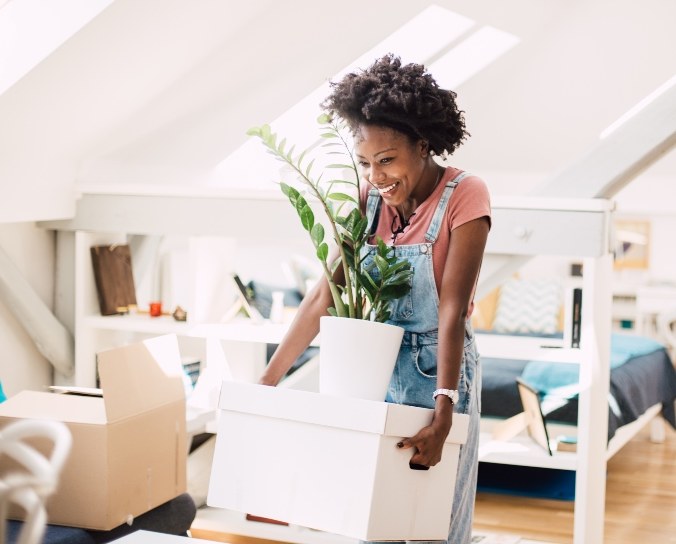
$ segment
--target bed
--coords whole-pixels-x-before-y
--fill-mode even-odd
[[[653,407],[660,404],[662,417],[676,429],[676,416],[674,412],[674,402],[676,398],[676,371],[665,346],[646,337],[614,332],[611,336],[611,354],[610,387],[608,399],[608,440],[612,439],[619,428],[634,422]],[[577,379],[578,366],[569,363],[534,361],[525,359],[489,357],[482,356],[482,417],[510,418],[523,410],[516,383],[517,377],[522,379],[539,392],[546,422],[573,425],[577,425],[579,383]]]

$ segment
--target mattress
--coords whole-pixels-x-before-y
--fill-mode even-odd
[[[658,403],[663,403],[662,415],[676,429],[676,416],[674,412],[674,401],[676,397],[676,371],[666,349],[662,346],[628,355],[622,344],[623,339],[613,335],[611,342],[611,360],[622,360],[610,371],[608,438],[612,438],[618,428],[634,421],[649,408]],[[528,365],[533,362],[527,360],[481,357],[482,377],[482,416],[507,418],[520,413],[522,408],[515,378],[531,375]],[[540,391],[546,421],[573,424],[577,424],[578,398],[574,385],[562,388]],[[562,364],[569,368],[567,363],[547,363],[537,362],[540,371],[548,372],[543,364],[551,365],[551,373],[555,374]]]

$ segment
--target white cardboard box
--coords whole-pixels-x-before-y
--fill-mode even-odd
[[[398,449],[395,444],[403,438],[412,436],[431,421],[433,410],[373,401],[333,397],[316,393],[226,381],[222,385],[217,439],[207,501],[207,505],[244,512],[363,540],[447,540],[460,445],[466,440],[469,417],[454,413],[453,426],[445,445],[442,462],[426,471],[409,469],[409,462],[414,451]]]
[[[103,397],[85,396],[23,390],[0,405],[0,427],[22,418],[57,420],[65,422],[72,434],[72,447],[59,479],[58,489],[49,499],[47,505],[49,523],[102,530],[109,530],[175,497],[186,490],[186,413],[181,361],[176,336],[167,335],[99,353],[98,358]],[[0,474],[15,467],[5,465],[4,458],[0,463]],[[13,516],[22,517],[20,511]]]

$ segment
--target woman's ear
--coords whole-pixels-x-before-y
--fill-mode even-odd
[[[422,158],[426,158],[429,154],[429,145],[428,141],[424,140],[420,140],[419,143],[420,154]]]

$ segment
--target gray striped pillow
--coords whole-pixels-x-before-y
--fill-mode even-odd
[[[493,329],[497,332],[515,334],[513,333],[555,334],[558,329],[562,298],[562,287],[560,281],[549,279],[510,279],[502,286],[493,324]]]

